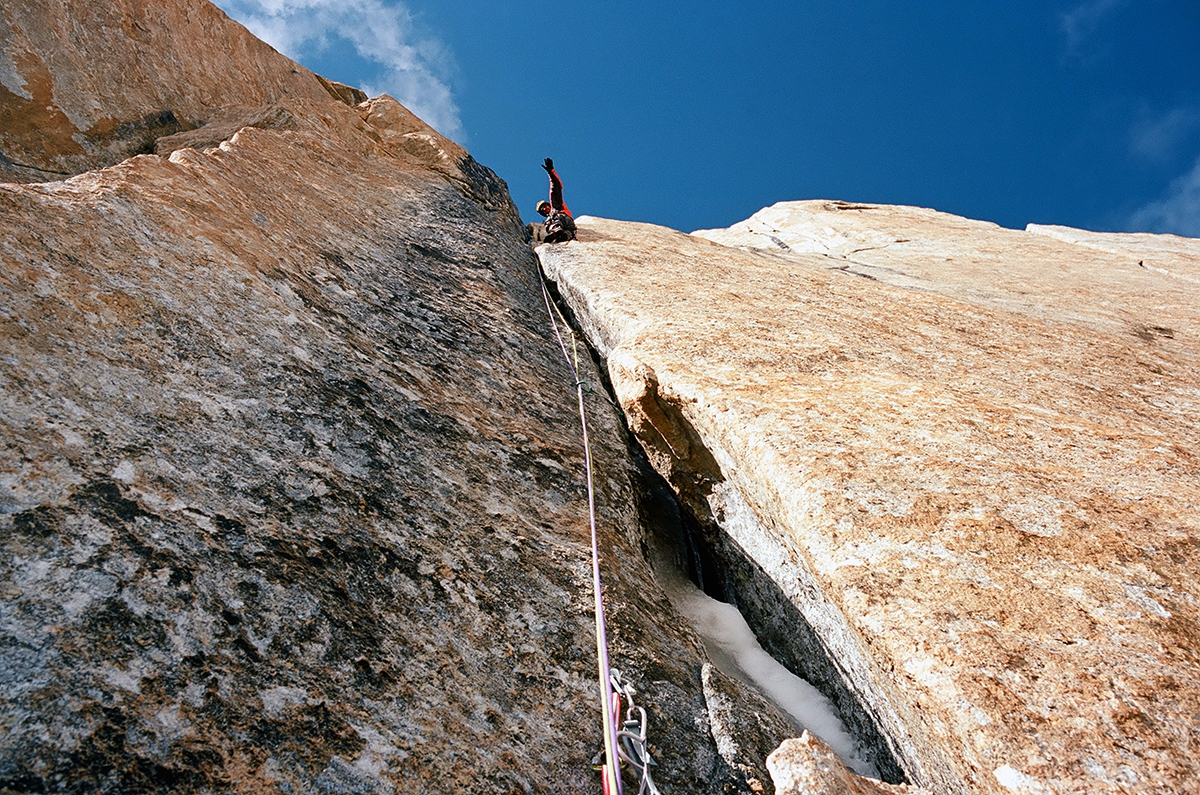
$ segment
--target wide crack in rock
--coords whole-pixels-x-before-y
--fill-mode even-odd
[[[726,505],[727,485],[717,462],[700,437],[672,402],[662,399],[654,372],[617,349],[599,369],[603,383],[623,408],[631,434],[647,457],[640,492],[645,554],[654,567],[656,579],[674,605],[696,628],[717,666],[705,665],[703,677],[710,727],[722,754],[734,769],[743,769],[752,785],[761,778],[761,767],[746,764],[785,734],[813,729],[835,744],[845,763],[864,775],[899,783],[906,777],[872,715],[846,683],[836,655],[826,649],[801,612],[731,536],[728,518],[737,515],[732,524],[746,523],[745,506],[719,511],[720,521],[713,514],[712,505]],[[580,319],[567,304],[561,308],[577,327]],[[563,303],[556,284],[549,287],[556,302]],[[656,469],[669,476],[669,486]]]
[[[678,610],[688,617],[703,639],[710,658],[722,672],[756,690],[773,703],[790,722],[796,737],[808,729],[834,745],[843,762],[862,774],[900,784],[905,778],[874,721],[846,686],[829,653],[797,608],[709,515],[700,521],[680,508],[670,487],[658,477],[649,477],[650,556],[658,581]],[[726,700],[714,692],[705,674],[710,713],[728,711]]]

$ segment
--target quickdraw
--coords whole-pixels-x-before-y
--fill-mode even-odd
[[[633,698],[636,692],[631,683],[622,683],[620,671],[613,669],[610,680],[614,691],[614,715],[619,721],[622,695],[626,703],[624,720],[620,722],[621,727],[617,733],[619,758],[633,768],[639,783],[638,795],[661,795],[652,778],[650,767],[657,764],[650,756],[647,737],[648,721],[645,709],[636,705]]]

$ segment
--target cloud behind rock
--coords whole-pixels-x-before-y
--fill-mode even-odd
[[[440,41],[422,31],[405,5],[374,0],[303,0],[285,3],[280,0],[218,0],[216,4],[260,38],[290,57],[302,62],[326,52],[339,43],[350,45],[361,63],[361,71],[354,76],[338,74],[327,76],[347,82],[357,82],[371,95],[390,94],[445,136],[461,141],[465,138],[458,108],[448,81],[454,67],[450,52]]]
[[[1189,237],[1200,237],[1200,157],[1198,157],[1189,172],[1172,181],[1164,197],[1159,200],[1146,204],[1131,215],[1128,226],[1134,230],[1176,234]]]

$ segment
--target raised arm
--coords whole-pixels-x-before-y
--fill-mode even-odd
[[[550,203],[553,209],[564,212],[568,215],[571,215],[570,211],[565,204],[563,198],[563,184],[556,172],[551,158],[546,158],[542,167],[546,170],[549,176],[550,184]]]

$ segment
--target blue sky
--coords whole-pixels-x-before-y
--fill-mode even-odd
[[[1200,237],[1200,3],[1195,0],[928,0],[924,2],[797,0],[774,2],[488,2],[465,0],[218,0],[217,4],[279,50],[327,77],[396,97],[506,180],[524,216],[546,192],[541,158],[554,157],[574,213],[663,224],[684,231],[730,225],[777,201],[815,198],[920,205],[1021,229],[1026,223],[1053,223],[1098,230],[1171,232]]]

